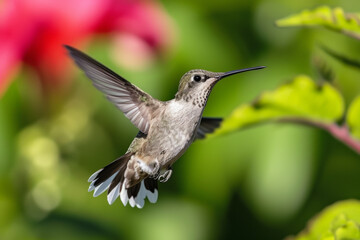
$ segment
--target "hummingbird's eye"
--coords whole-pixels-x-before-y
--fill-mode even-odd
[[[202,79],[201,76],[197,75],[196,74],[193,78],[194,81],[198,82]]]

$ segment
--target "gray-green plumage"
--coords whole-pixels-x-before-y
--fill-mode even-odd
[[[143,207],[146,196],[153,203],[157,198],[157,181],[166,182],[171,176],[173,163],[181,156],[196,138],[202,138],[220,125],[221,119],[217,118],[203,118],[202,114],[210,93],[215,84],[223,78],[237,73],[264,68],[258,67],[226,72],[214,72],[198,69],[189,71],[181,78],[178,91],[173,99],[165,102],[155,99],[120,76],[85,54],[69,46],[65,46],[76,63],[92,81],[94,86],[104,93],[109,100],[115,104],[140,131],[131,144],[126,154],[92,175],[89,179],[91,183],[89,191],[94,190],[94,197],[108,189],[108,200],[111,205],[119,195],[125,206],[129,202],[131,206]]]

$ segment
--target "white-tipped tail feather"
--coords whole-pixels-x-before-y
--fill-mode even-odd
[[[120,182],[109,194],[108,192],[107,198],[108,202],[110,205],[113,204],[114,201],[119,197],[120,191]]]
[[[120,193],[120,198],[122,202],[124,205],[125,206],[126,206],[129,198],[128,197],[127,191],[124,191],[125,187],[125,183],[123,183],[122,187],[122,191]]]
[[[96,197],[104,192],[109,189],[107,196],[107,200],[110,205],[114,203],[117,198],[119,198],[125,207],[128,202],[131,207],[143,208],[146,197],[152,203],[156,202],[158,197],[157,180],[152,178],[146,178],[136,185],[126,189],[126,181],[122,175],[122,177],[118,177],[119,174],[124,174],[123,171],[117,171],[111,175],[107,178],[104,178],[104,174],[108,173],[103,169],[101,169],[94,173],[89,179],[90,185],[88,191],[90,192],[94,190],[93,196]]]
[[[101,183],[97,186],[96,186],[94,191],[93,196],[96,197],[103,193],[104,191],[108,189],[113,180],[117,174],[118,173],[114,173],[112,176],[105,181]]]
[[[97,177],[98,173],[103,169],[101,169],[99,170],[94,173],[89,177],[88,182],[91,182]]]

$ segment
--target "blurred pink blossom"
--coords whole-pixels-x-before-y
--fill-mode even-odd
[[[171,30],[169,18],[158,3],[154,1],[126,0],[7,0],[0,2],[0,97],[21,66],[26,65],[34,69],[44,88],[55,88],[65,82],[64,72],[69,62],[62,45],[66,44],[78,46],[89,41],[94,34],[111,34],[117,39],[121,39],[121,45],[124,50],[124,39],[134,39],[135,44],[130,44],[127,52],[133,48],[139,48],[138,52],[145,51],[145,57],[149,55],[149,51],[155,54],[168,46],[171,38]],[[115,49],[119,49],[118,43]]]

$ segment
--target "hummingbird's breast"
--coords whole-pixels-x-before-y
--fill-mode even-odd
[[[147,141],[144,145],[144,154],[148,155],[148,154],[157,159],[163,168],[164,168],[174,163],[186,150],[194,140],[195,133],[199,125],[202,112],[202,108],[195,106],[190,102],[171,100],[167,104],[164,110],[152,123],[147,137]]]

